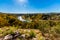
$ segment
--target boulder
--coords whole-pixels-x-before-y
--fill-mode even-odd
[[[14,35],[14,39],[15,38],[20,36],[20,34],[17,30]]]
[[[5,36],[4,39],[5,40],[12,40],[13,38],[13,36],[9,34]]]
[[[3,40],[3,38],[0,38],[0,40]]]
[[[19,37],[24,38],[25,38],[25,34],[23,34]]]
[[[37,40],[37,38],[32,38],[32,40]]]

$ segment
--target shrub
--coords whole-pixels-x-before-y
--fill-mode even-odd
[[[3,34],[3,36],[10,34],[14,34],[15,33],[11,30],[7,30],[9,31],[4,31]]]
[[[31,30],[29,34],[30,34],[30,38],[32,38],[36,36],[35,32],[32,30]]]

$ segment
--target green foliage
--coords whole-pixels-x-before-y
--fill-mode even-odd
[[[13,26],[13,25],[17,26],[17,25],[21,24],[19,20],[18,21],[17,16],[13,15],[5,14],[0,14],[0,27],[9,26]]]
[[[28,15],[30,14],[24,15],[23,14],[23,18],[27,20],[33,20],[30,22],[23,22],[19,20],[18,20],[16,15],[4,14],[0,14],[0,27],[9,26],[7,27],[12,26],[13,26],[17,28],[32,29],[39,29],[41,32],[46,33],[51,33],[49,32],[53,29],[51,28],[54,28],[53,32],[54,30],[56,33],[60,33],[60,27],[59,29],[60,23],[60,15],[54,14],[36,14]]]
[[[8,34],[13,34],[15,33],[11,30],[7,30],[9,31],[6,31],[2,33],[3,35],[4,36]]]
[[[34,31],[32,29],[29,34],[31,38],[35,37],[36,35]]]

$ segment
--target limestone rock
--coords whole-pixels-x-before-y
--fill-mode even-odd
[[[9,34],[5,36],[4,39],[5,40],[12,40],[13,36]]]

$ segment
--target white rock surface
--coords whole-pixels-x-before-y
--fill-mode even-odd
[[[22,16],[19,16],[18,19],[23,22],[25,21],[27,21],[23,19]]]
[[[13,36],[9,34],[5,36],[4,39],[4,40],[8,40],[13,38]]]
[[[37,38],[33,38],[32,40],[37,40]]]

